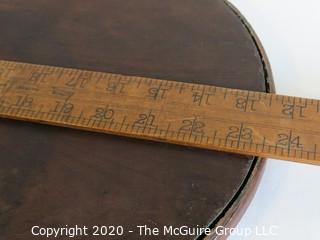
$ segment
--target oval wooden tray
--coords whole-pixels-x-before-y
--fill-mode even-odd
[[[17,122],[1,119],[0,125],[0,235],[6,239],[32,239],[30,230],[33,225],[47,226],[82,225],[120,225],[135,230],[137,225],[146,225],[160,228],[165,225],[197,227],[233,224],[245,209],[262,171],[263,161],[250,156],[244,156],[131,139],[68,129]],[[270,91],[271,77],[265,55],[250,27],[236,10],[223,1],[169,0],[104,1],[100,0],[84,1],[66,1],[13,0],[0,2],[0,59],[119,73],[131,75],[177,80],[259,91]],[[125,235],[130,239],[163,239],[163,237],[138,236],[136,231]],[[193,239],[197,236],[184,236],[183,239]],[[167,236],[164,239],[182,239]]]

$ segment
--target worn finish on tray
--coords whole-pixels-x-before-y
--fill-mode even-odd
[[[151,226],[174,225],[205,226],[216,218],[237,191],[248,173],[253,160],[249,157],[137,140],[53,127],[0,120],[0,239],[27,239],[30,235],[30,227],[37,224],[45,226],[71,224],[85,225],[118,224],[130,227],[140,224],[146,224]],[[65,1],[13,0],[0,2],[0,59],[55,65],[149,77],[169,79],[260,91],[266,90],[262,63],[252,38],[237,16],[222,1],[170,0],[159,1],[151,0],[130,1],[125,4],[118,1]]]

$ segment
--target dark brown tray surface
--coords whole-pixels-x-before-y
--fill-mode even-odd
[[[236,193],[247,176],[254,161],[249,157],[138,140],[7,120],[0,120],[0,239],[32,239],[30,232],[31,226],[96,225],[123,225],[127,229],[140,225],[156,226],[171,225],[206,226],[214,221]],[[0,59],[20,61],[126,74],[209,84],[220,86],[262,91],[266,91],[262,62],[250,34],[239,18],[223,1],[173,0],[140,0],[130,1],[74,0],[70,1],[54,0],[47,1],[33,0],[6,0],[0,2]],[[135,239],[137,235],[131,234],[129,239]]]

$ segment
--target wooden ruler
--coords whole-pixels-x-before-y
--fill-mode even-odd
[[[216,150],[288,160],[305,163],[320,164],[320,101],[311,99],[240,90],[197,84],[97,72],[6,61],[0,61],[0,113],[1,117],[100,132],[171,143]]]

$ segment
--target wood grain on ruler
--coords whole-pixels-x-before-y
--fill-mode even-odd
[[[197,147],[265,157],[269,157],[313,164],[320,164],[320,101],[316,100],[241,90],[223,88],[212,86],[114,74],[14,62],[6,61],[0,61],[0,116],[15,119],[101,132]]]

